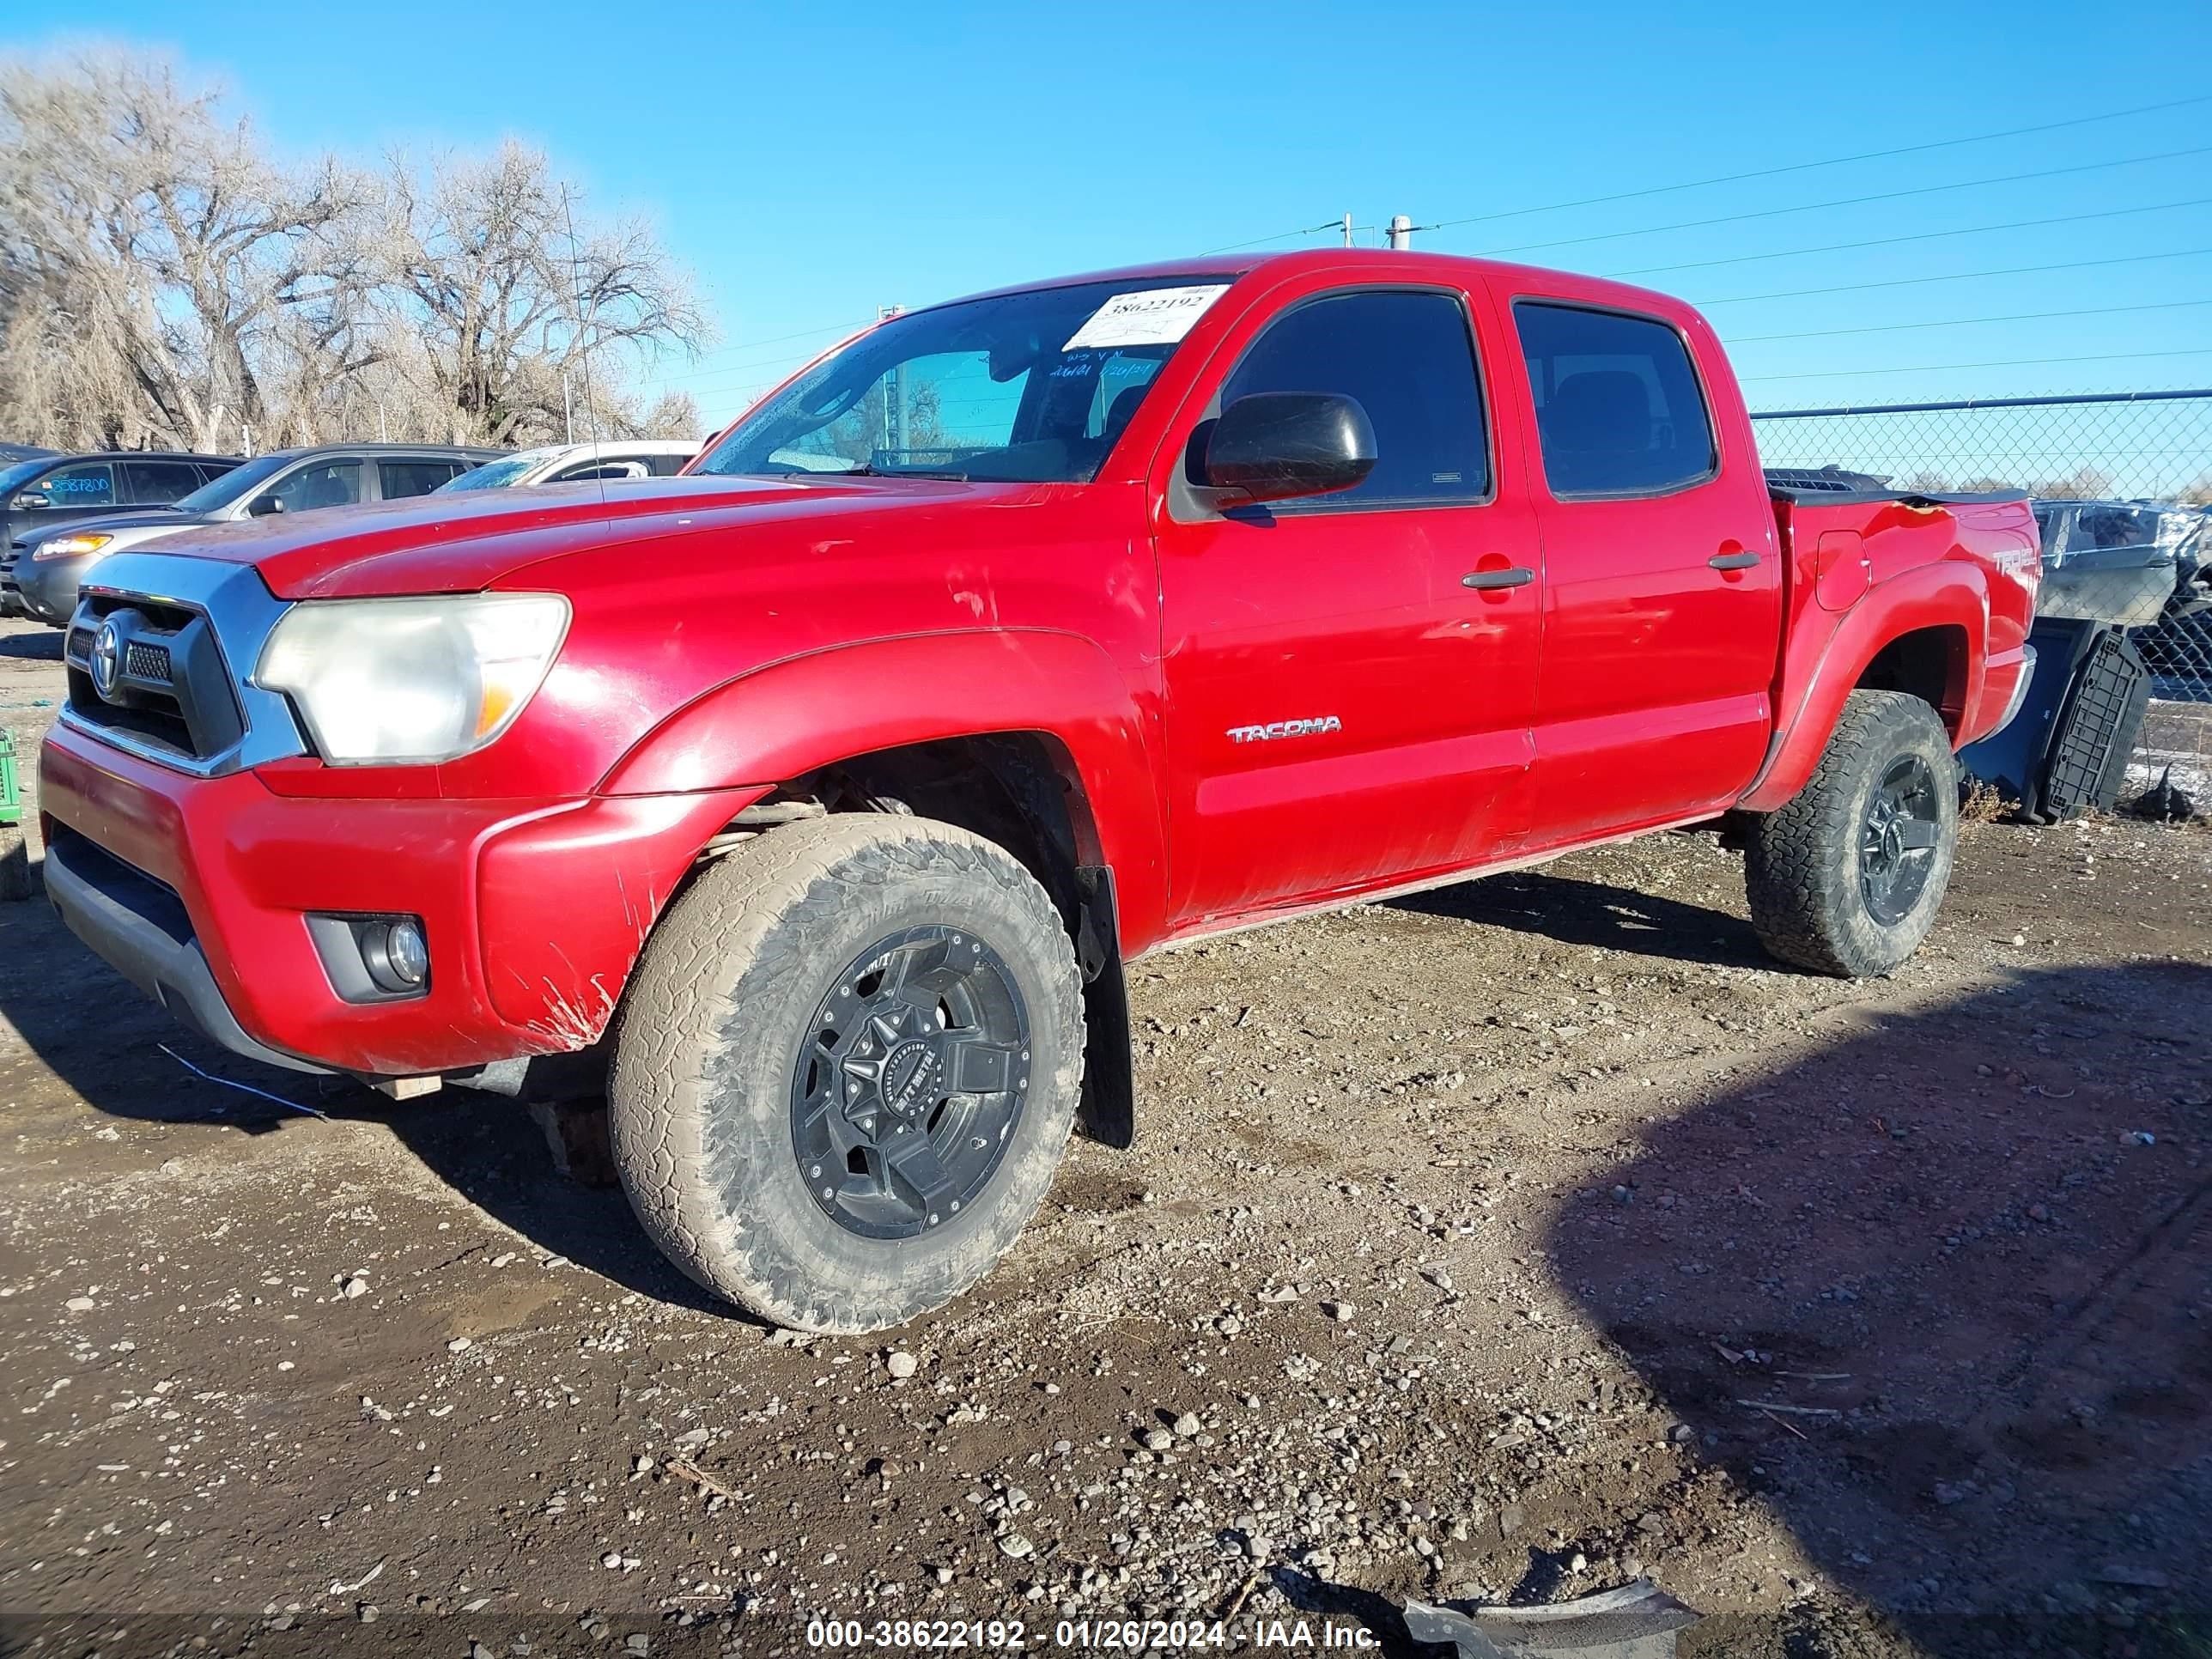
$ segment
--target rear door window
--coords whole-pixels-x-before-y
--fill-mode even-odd
[[[1251,393],[1281,392],[1329,392],[1352,397],[1364,408],[1376,434],[1376,467],[1358,487],[1325,495],[1272,504],[1275,513],[1464,502],[1486,497],[1490,483],[1486,425],[1468,321],[1458,298],[1436,292],[1379,289],[1331,294],[1302,303],[1273,323],[1251,344],[1222,389],[1221,406]]]
[[[656,477],[674,477],[696,457],[690,455],[670,454],[658,454],[648,458],[651,474]]]
[[[135,462],[123,463],[125,496],[130,503],[139,505],[168,505],[199,487],[201,481],[198,470],[187,462]]]
[[[445,459],[384,460],[379,463],[380,482],[382,497],[386,500],[407,498],[429,493],[467,469],[464,465]]]
[[[1540,441],[1547,483],[1554,497],[1618,497],[1666,494],[1705,480],[1717,470],[1717,448],[1706,405],[1687,347],[1675,328],[1658,319],[1556,303],[1516,301],[1514,314],[1536,405]]]
[[[75,507],[112,505],[116,501],[112,466],[106,463],[82,463],[56,469],[29,487],[35,492],[45,495],[53,507]]]

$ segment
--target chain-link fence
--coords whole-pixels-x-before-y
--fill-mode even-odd
[[[1753,414],[1762,461],[1769,466],[1816,467],[1829,465],[1885,477],[1894,486],[1934,491],[2018,487],[2044,501],[2212,503],[2212,388],[1759,411]],[[2206,589],[2190,585],[2193,561],[2205,562],[2200,581],[2212,584],[2212,526],[2179,556],[2181,592],[2164,605],[2160,618],[2130,635],[2151,673],[2153,698],[2130,769],[2130,787],[2154,786],[2171,767],[2176,785],[2192,788],[2201,809],[2212,805],[2212,610],[2190,608]],[[2172,517],[2150,514],[2138,522],[2164,521],[2171,535]],[[2044,513],[2047,536],[2056,515]]]

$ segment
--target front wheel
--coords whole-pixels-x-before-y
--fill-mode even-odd
[[[788,825],[744,845],[702,873],[655,928],[623,1007],[610,1088],[611,1134],[622,1183],[648,1234],[693,1279],[752,1312],[790,1328],[850,1334],[890,1328],[952,1301],[994,1266],[1042,1201],[1065,1148],[1079,1091],[1083,1046],[1078,967],[1059,914],[1035,878],[1001,848],[957,827],[916,817],[850,815]]]
[[[1857,978],[1887,974],[1911,955],[1932,927],[1954,862],[1958,822],[1956,768],[1945,727],[1925,701],[1899,692],[1852,692],[1819,766],[1800,794],[1778,810],[1753,818],[1747,849],[1747,888],[1752,921],[1767,951],[1784,961],[1819,972]]]

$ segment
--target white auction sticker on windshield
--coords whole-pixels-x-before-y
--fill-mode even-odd
[[[1155,289],[1114,295],[1093,313],[1063,345],[1062,351],[1178,343],[1227,287],[1226,283]]]

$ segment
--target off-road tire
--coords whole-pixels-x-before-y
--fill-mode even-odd
[[[847,1335],[889,1328],[951,1302],[994,1267],[1042,1202],[1065,1149],[1080,1091],[1084,1039],[1079,969],[1062,920],[1039,882],[1001,847],[951,824],[913,817],[854,813],[788,824],[744,844],[702,872],[654,928],[620,1011],[610,1086],[610,1130],[618,1177],[648,1236],[693,1279],[758,1316],[789,1328]],[[1027,1094],[1000,1162],[964,1210],[927,1232],[896,1239],[866,1237],[842,1227],[814,1201],[795,1153],[791,1105],[793,1068],[822,1000],[854,954],[904,927],[949,925],[966,929],[999,954],[1026,1002],[1033,1057]]]
[[[1772,812],[1753,816],[1747,847],[1747,888],[1751,920],[1765,950],[1783,961],[1813,971],[1848,977],[1885,975],[1906,960],[1931,928],[1952,872],[1958,829],[1956,768],[1946,729],[1935,709],[1922,699],[1900,692],[1853,691],[1813,777],[1792,800]],[[1887,924],[1870,912],[1861,884],[1862,839],[1876,791],[1894,762],[1917,754],[1934,773],[1937,838],[1923,884],[1908,912]]]

